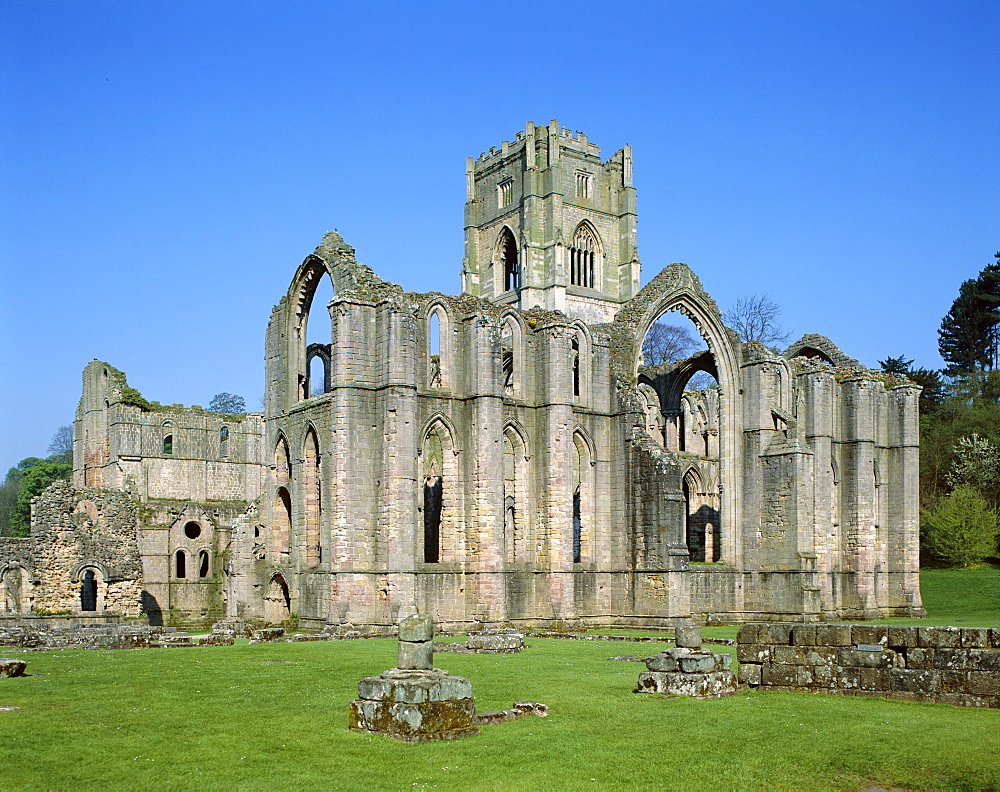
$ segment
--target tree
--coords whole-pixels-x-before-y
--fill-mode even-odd
[[[61,462],[67,464],[72,464],[73,458],[73,430],[71,425],[65,425],[58,428],[54,434],[47,450],[49,460]]]
[[[972,488],[996,502],[1000,493],[1000,448],[993,444],[987,439],[974,432],[970,436],[960,438],[955,446],[952,469],[947,478],[948,483],[954,488],[965,487]]]
[[[767,346],[787,343],[791,336],[780,323],[780,306],[767,294],[758,295],[753,294],[747,297],[738,299],[735,307],[724,315],[725,323],[736,331],[744,342],[758,342]]]
[[[682,360],[687,357],[700,346],[685,328],[657,322],[652,325],[643,343],[642,350],[645,365],[650,366]]]
[[[244,398],[237,395],[223,392],[215,395],[212,399],[209,405],[209,410],[231,414],[242,414],[246,412],[246,406]]]
[[[974,488],[962,486],[956,489],[940,501],[935,509],[925,515],[922,521],[922,547],[946,565],[967,567],[979,562],[997,551],[997,535],[1000,530],[1000,516]]]
[[[913,360],[901,355],[897,357],[888,357],[884,360],[879,361],[880,369],[887,373],[904,375],[922,388],[919,400],[919,411],[921,415],[931,413],[942,404],[947,396],[946,386],[939,371],[922,368],[917,370],[912,368]]]
[[[966,280],[961,284],[958,295],[941,323],[939,330],[939,353],[950,364],[944,371],[951,377],[974,377],[977,372],[998,368],[998,342],[1000,319],[1000,253],[996,253],[995,262],[986,266],[975,279]]]
[[[23,537],[30,535],[30,510],[31,500],[42,492],[54,481],[69,479],[72,472],[72,464],[42,460],[23,471],[20,480],[20,487],[15,504],[10,513],[8,523],[10,535]]]
[[[905,356],[901,355],[897,357],[888,357],[884,360],[878,361],[882,371],[888,373],[908,375],[914,361],[905,359]]]

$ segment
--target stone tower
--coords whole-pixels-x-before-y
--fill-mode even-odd
[[[467,201],[465,209],[465,258],[463,262],[463,292],[526,311],[538,306],[592,323],[610,322],[621,305],[639,292],[639,263],[636,246],[636,203],[632,177],[632,149],[628,145],[603,162],[597,145],[589,142],[584,134],[560,128],[556,120],[545,127],[529,122],[512,144],[505,141],[477,158],[467,158]]]

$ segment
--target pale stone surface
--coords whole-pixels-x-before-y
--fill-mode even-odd
[[[737,688],[736,675],[728,671],[704,673],[691,673],[646,671],[640,673],[637,692],[690,696],[697,698],[713,698],[728,695],[734,695],[738,692]]]
[[[433,621],[430,616],[423,614],[414,614],[402,620],[399,625],[399,630],[398,637],[400,641],[419,642],[431,641],[433,637]]]
[[[501,633],[468,633],[466,644],[468,649],[484,653],[512,653],[521,651],[524,647],[524,637],[522,633],[508,632]]]
[[[691,648],[700,648],[702,644],[702,629],[700,625],[688,624],[682,624],[675,627],[675,642],[678,647]]]
[[[397,664],[400,669],[433,669],[433,642],[429,640],[418,642],[412,642],[400,640],[398,646],[398,657]]]

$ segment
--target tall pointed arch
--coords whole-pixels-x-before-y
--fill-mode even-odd
[[[517,242],[513,232],[508,226],[504,225],[499,232],[493,255],[493,266],[496,279],[496,293],[500,294],[509,291],[518,291],[521,287],[521,265]]]
[[[452,386],[452,363],[453,359],[452,344],[452,327],[450,313],[443,302],[434,302],[428,306],[425,317],[425,328],[427,357],[427,388],[448,388]]]
[[[519,319],[512,313],[507,313],[501,319],[500,325],[502,386],[504,394],[518,398],[523,398],[525,390],[525,368],[524,329]]]
[[[305,560],[308,565],[314,566],[322,561],[321,528],[322,509],[321,494],[320,455],[318,439],[314,427],[310,425],[306,432],[303,445],[303,461],[302,480],[303,510],[305,521]]]
[[[595,556],[596,485],[595,465],[596,461],[592,442],[580,427],[574,430],[573,436],[574,452],[573,456],[572,507],[572,563],[591,563]]]
[[[458,456],[452,429],[442,415],[435,415],[429,421],[424,431],[420,449],[420,478],[417,502],[421,516],[418,524],[422,526],[422,539],[418,553],[423,563],[434,563],[456,561],[461,559],[462,509]]]
[[[527,464],[530,457],[524,432],[518,425],[511,421],[505,425],[503,432],[504,458],[504,480],[503,485],[504,507],[504,540],[506,560],[510,563],[518,563],[528,560],[528,539],[530,528],[531,505]]]
[[[678,311],[692,321],[709,348],[707,352],[685,361],[674,370],[674,375],[660,395],[666,414],[679,409],[684,387],[694,370],[707,370],[718,382],[719,415],[718,438],[721,493],[719,497],[717,529],[723,554],[721,560],[735,562],[741,553],[740,536],[736,527],[740,525],[742,505],[742,417],[738,408],[738,396],[740,389],[740,343],[737,335],[725,326],[717,306],[688,267],[682,264],[674,264],[662,271],[616,314],[612,342],[612,362],[620,387],[634,390],[641,354],[641,346],[651,326],[669,311]]]

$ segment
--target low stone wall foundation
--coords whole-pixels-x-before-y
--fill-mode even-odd
[[[751,688],[818,692],[946,703],[961,706],[1000,708],[1000,629],[943,627],[902,627],[878,625],[822,624],[753,624],[742,625],[737,638],[738,679]]]

